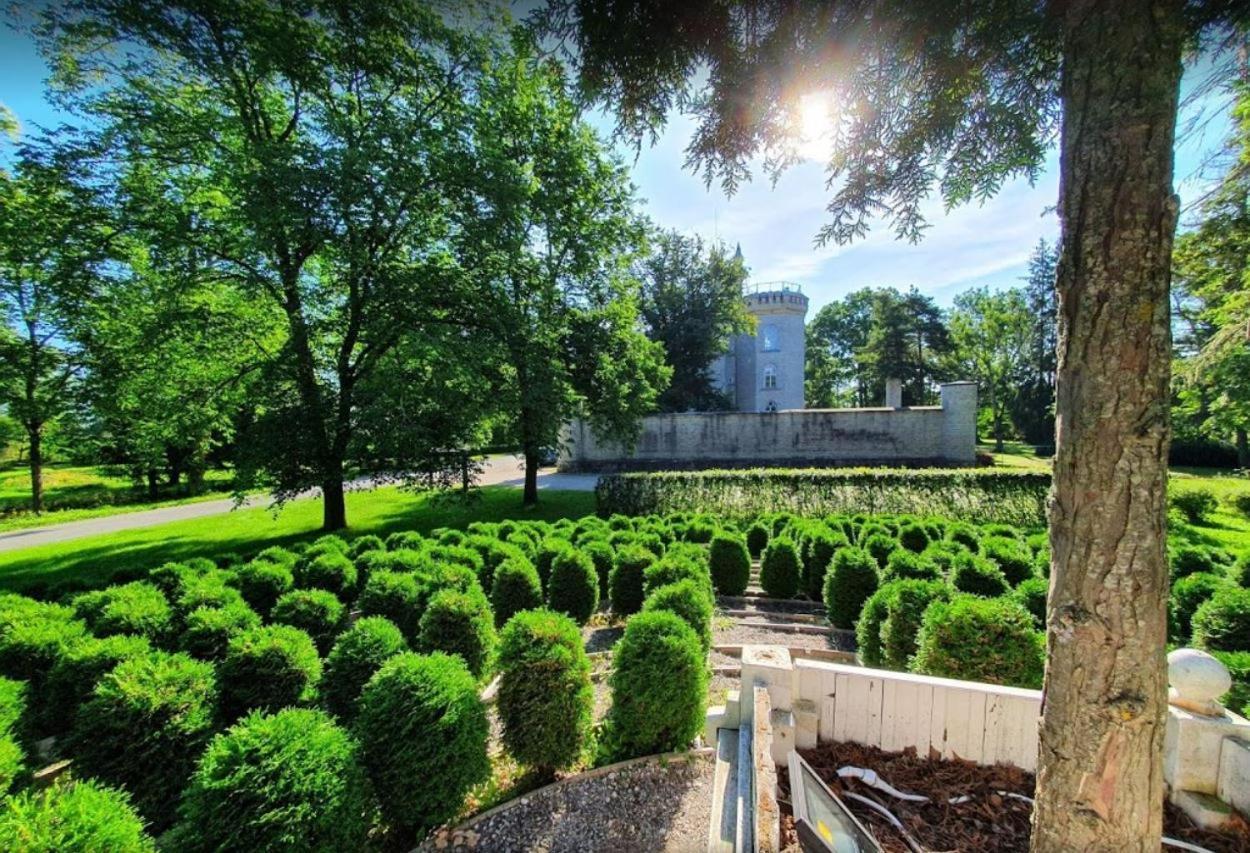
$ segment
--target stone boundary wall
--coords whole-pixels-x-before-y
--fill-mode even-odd
[[[578,420],[566,426],[561,441],[560,470],[626,470],[749,467],[753,466],[800,467],[879,464],[938,465],[972,465],[975,461],[976,421],[976,385],[968,381],[941,385],[941,406],[929,407],[788,410],[772,413],[728,412],[653,415],[643,419],[641,433],[632,453],[616,443],[599,441],[587,423]]]

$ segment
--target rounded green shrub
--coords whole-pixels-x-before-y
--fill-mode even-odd
[[[1046,625],[1046,619],[1048,588],[1048,580],[1044,578],[1035,576],[1025,580],[1013,590],[1010,597],[1023,607],[1033,616],[1035,627],[1042,631]]]
[[[551,572],[547,587],[547,602],[550,609],[566,614],[579,624],[585,624],[597,609],[599,601],[599,587],[598,576],[593,562],[587,554],[571,548],[556,555],[551,564]]]
[[[172,613],[165,595],[155,585],[139,581],[80,594],[72,600],[76,615],[85,621],[92,632],[98,636],[108,636],[116,634],[132,634],[146,637],[154,641],[160,641],[170,633]]]
[[[388,551],[405,550],[421,551],[427,546],[427,539],[417,531],[401,531],[388,535],[384,541]]]
[[[315,644],[306,632],[288,625],[270,625],[242,633],[230,641],[224,658],[219,665],[218,674],[221,691],[221,709],[226,720],[232,721],[255,709],[270,711],[310,701],[315,695],[322,668]]]
[[[493,583],[494,574],[500,563],[509,558],[524,555],[516,546],[504,542],[492,535],[478,534],[469,537],[468,546],[476,550],[482,561],[482,568],[478,575],[479,581],[484,589],[490,589]]]
[[[174,601],[179,597],[188,582],[202,573],[180,562],[167,562],[151,570],[146,577],[146,581],[159,589],[167,596],[167,600]]]
[[[949,602],[936,601],[925,611],[911,667],[912,671],[931,675],[1029,688],[1041,687],[1044,666],[1044,639],[1033,626],[1033,617],[1013,601],[965,595],[952,598]]]
[[[542,541],[536,553],[534,563],[539,575],[545,594],[547,590],[554,560],[560,555],[573,550],[573,546],[568,540],[555,537],[548,537]]]
[[[879,581],[876,561],[863,548],[845,547],[836,552],[826,578],[823,597],[829,621],[836,627],[847,629],[854,628],[865,603],[877,589]]]
[[[410,650],[408,644],[397,627],[386,618],[373,616],[360,619],[350,628],[340,635],[325,661],[320,686],[321,697],[326,708],[340,719],[349,722],[355,718],[357,702],[364,686],[385,661],[396,655]]]
[[[404,653],[390,658],[367,683],[360,698],[356,727],[367,773],[378,796],[386,823],[412,833],[435,827],[457,813],[468,790],[490,777],[490,764],[487,752],[489,722],[475,680],[460,658],[440,653],[425,655]]]
[[[645,600],[642,612],[645,613],[659,610],[671,612],[683,619],[697,635],[705,656],[710,649],[712,641],[712,620],[714,608],[713,601],[703,586],[690,578],[656,588]]]
[[[959,523],[948,526],[945,536],[947,541],[963,546],[973,553],[979,553],[981,549],[981,535],[975,527],[969,524]]]
[[[590,739],[594,698],[590,677],[590,666],[577,624],[566,616],[548,610],[520,612],[508,621],[500,636],[499,667],[501,673],[497,703],[505,749],[520,763],[536,769],[540,775],[549,776],[556,770],[574,765],[582,754]]]
[[[99,680],[122,661],[149,655],[153,649],[147,638],[134,635],[116,635],[105,638],[85,637],[69,646],[50,669],[43,692],[43,725],[50,732],[61,733],[71,730],[78,709],[90,698]]]
[[[906,579],[925,580],[933,580],[942,578],[941,569],[932,556],[933,552],[927,550],[921,554],[907,549],[899,548],[890,554],[880,574],[880,578],[883,583]],[[951,555],[947,561],[953,564],[956,555]]]
[[[1212,490],[1204,488],[1196,488],[1170,494],[1168,500],[1169,508],[1179,511],[1190,524],[1204,524],[1218,508],[1218,499]]]
[[[777,538],[772,540],[763,553],[761,563],[760,583],[765,593],[771,597],[784,598],[793,598],[799,592],[802,573],[797,549],[792,541],[784,538]]]
[[[219,570],[197,573],[187,579],[174,603],[174,610],[180,621],[197,608],[204,607],[223,607],[236,603],[244,602],[240,592],[227,582],[234,580],[235,575]]]
[[[1250,588],[1250,551],[1247,551],[1235,560],[1228,570],[1228,576],[1232,582],[1242,587]]]
[[[364,553],[371,551],[386,550],[386,546],[381,537],[370,534],[355,537],[349,545],[346,553],[348,557],[354,559]]]
[[[387,571],[379,571],[371,574],[357,599],[357,606],[363,615],[384,617],[394,623],[410,643],[414,642],[420,630],[420,620],[427,598],[426,590],[418,577],[410,573]]]
[[[181,801],[180,814],[183,824],[176,833],[178,849],[192,851],[246,850],[253,851],[325,851],[365,849],[372,808],[355,741],[325,713],[309,709],[286,709],[270,715],[254,712],[212,740],[200,760]]]
[[[617,616],[625,617],[637,612],[641,609],[644,598],[644,579],[646,571],[657,559],[653,553],[639,546],[628,545],[617,550],[615,564],[610,574],[609,581],[612,609]]]
[[[17,779],[21,777],[25,769],[25,755],[16,737],[10,733],[0,733],[0,797],[6,795],[14,785]]]
[[[438,592],[431,599],[421,619],[417,650],[426,653],[438,651],[459,656],[474,676],[479,679],[490,672],[496,641],[492,614],[484,595],[479,591],[468,593],[447,589]]]
[[[289,568],[293,568],[297,560],[298,556],[293,552],[285,548],[278,546],[270,546],[257,553],[253,560],[260,562],[265,562],[287,566]]]
[[[709,599],[714,600],[714,593],[707,565],[707,558],[702,556],[692,557],[678,550],[671,551],[647,568],[644,573],[644,599],[658,588],[689,579],[704,590]]]
[[[893,669],[906,670],[917,648],[917,639],[925,611],[935,601],[944,601],[950,598],[950,588],[942,581],[911,579],[897,581],[889,585],[890,592],[885,596],[885,614],[879,629],[882,664]]]
[[[68,649],[88,634],[83,622],[72,618],[72,611],[67,608],[35,601],[18,596],[8,596],[0,610],[0,676],[27,681],[36,693],[41,689],[48,673],[57,661]]]
[[[280,597],[274,607],[271,617],[273,622],[301,629],[311,636],[320,655],[327,653],[341,630],[346,614],[346,609],[340,600],[329,589],[295,589]]]
[[[1202,546],[1194,545],[1182,545],[1168,550],[1170,574],[1173,581],[1198,572],[1215,573],[1219,572],[1219,567],[1210,550]]]
[[[154,853],[157,845],[145,831],[144,822],[134,810],[129,795],[90,779],[73,781],[62,781],[42,790],[30,789],[8,799],[0,813],[0,849],[25,853],[67,853],[72,850],[87,853]]]
[[[890,556],[894,552],[900,547],[896,539],[891,534],[880,532],[868,536],[861,543],[860,547],[869,552],[881,568],[885,567]]]
[[[1250,651],[1224,652],[1217,651],[1212,654],[1229,670],[1232,680],[1231,689],[1218,700],[1227,708],[1244,717],[1250,710]]]
[[[491,596],[491,601],[496,627],[501,627],[511,619],[513,615],[522,611],[540,608],[543,604],[541,582],[533,565],[524,556],[518,556],[505,561],[496,569]]]
[[[771,537],[770,527],[761,521],[756,521],[746,530],[746,542],[751,558],[758,558],[766,547]]]
[[[820,600],[823,593],[824,584],[829,565],[836,550],[849,544],[841,534],[833,532],[828,526],[822,523],[813,523],[803,537],[800,548],[800,556],[803,568],[803,587],[809,598]]]
[[[965,593],[987,597],[997,597],[1005,594],[1011,590],[1007,580],[997,565],[985,557],[971,554],[963,554],[955,558],[952,565],[951,582],[955,589]]]
[[[319,589],[328,591],[341,599],[347,600],[354,595],[357,582],[357,570],[355,564],[340,551],[329,551],[307,561],[301,561],[297,566],[294,574],[296,586],[305,589]]]
[[[930,545],[931,538],[927,530],[922,524],[913,522],[903,525],[900,529],[898,536],[898,542],[904,548],[915,553],[923,552]]]
[[[1019,539],[996,536],[985,538],[982,543],[982,555],[996,563],[1010,586],[1014,587],[1028,579],[1035,576],[1032,553]]]
[[[260,618],[252,609],[242,602],[237,602],[221,607],[201,607],[193,611],[186,617],[185,624],[179,636],[180,648],[198,659],[214,661],[224,657],[229,640],[247,630],[257,627],[261,624]]]
[[[0,677],[0,734],[19,732],[24,733],[27,728],[26,722],[27,708],[27,686],[24,682],[13,679]]]
[[[710,544],[709,557],[709,567],[712,580],[717,592],[723,595],[740,596],[744,593],[749,583],[751,567],[751,559],[748,543],[739,536],[722,532],[713,537]]]
[[[684,620],[672,613],[660,610],[638,614],[628,620],[624,634],[615,647],[610,684],[613,700],[608,729],[609,750],[617,760],[660,752],[684,749],[703,727],[705,712],[708,671],[699,638]]]
[[[600,602],[609,601],[609,581],[610,573],[615,561],[615,552],[611,545],[604,539],[593,538],[587,540],[578,547],[591,559],[597,576]]]
[[[1192,633],[1192,618],[1197,609],[1218,590],[1231,584],[1222,575],[1206,572],[1199,572],[1180,578],[1172,583],[1169,599],[1169,622],[1170,634],[1173,640],[1180,643],[1187,643]]]
[[[284,563],[262,560],[258,558],[239,567],[236,571],[238,589],[243,598],[257,613],[268,616],[279,597],[293,588],[294,578],[290,565]]]
[[[185,654],[153,653],[124,660],[99,680],[90,699],[77,711],[70,743],[76,773],[121,786],[131,793],[138,811],[160,829],[171,823],[178,797],[190,775],[195,762],[213,732],[217,689],[212,664],[194,660]]]
[[[1199,606],[1192,619],[1193,633],[1192,641],[1195,646],[1210,651],[1250,651],[1250,589],[1228,585],[1218,590],[1205,602]]]

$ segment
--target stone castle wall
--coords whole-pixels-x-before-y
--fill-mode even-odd
[[[566,427],[559,465],[566,470],[592,470],[741,467],[758,465],[808,467],[881,463],[894,464],[969,465],[975,462],[976,418],[976,384],[961,381],[941,386],[941,406],[925,407],[779,411],[775,413],[737,412],[651,415],[643,420],[641,434],[632,453],[613,443],[600,442],[586,423],[577,420]]]

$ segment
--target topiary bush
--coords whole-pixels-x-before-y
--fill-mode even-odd
[[[866,601],[860,613],[856,626],[857,657],[864,666],[879,667],[884,665],[880,628],[886,616],[886,601],[893,584],[887,584],[880,587]]]
[[[320,692],[325,707],[339,719],[349,722],[355,718],[357,702],[364,686],[383,663],[396,655],[409,650],[408,644],[397,627],[386,618],[373,616],[360,619],[351,627],[340,635],[324,663]]]
[[[770,527],[761,521],[757,521],[746,530],[746,542],[751,558],[758,558],[767,546],[771,535]]]
[[[438,825],[458,813],[467,791],[491,776],[487,747],[489,724],[475,679],[459,658],[439,653],[428,655],[406,653],[390,658],[365,686],[359,701],[359,713],[355,728],[362,747],[363,762],[380,802],[386,823],[412,834]]]
[[[656,588],[645,600],[642,612],[666,611],[671,612],[683,619],[691,628],[699,638],[704,656],[709,652],[712,640],[712,619],[714,608],[713,601],[703,586],[690,578]]]
[[[656,561],[655,554],[639,546],[626,546],[617,550],[615,563],[609,578],[609,582],[612,610],[617,616],[626,617],[641,610],[644,598],[644,579],[646,570]]]
[[[1230,672],[1232,683],[1230,690],[1220,698],[1220,702],[1227,708],[1244,717],[1250,710],[1250,652],[1245,651],[1231,652],[1217,652],[1212,653]]]
[[[60,853],[64,851],[82,851],[86,853],[154,853],[157,845],[145,831],[144,822],[135,811],[127,794],[87,778],[79,781],[63,780],[41,790],[27,790],[7,799],[0,813],[0,849],[25,853]]]
[[[598,607],[599,597],[599,585],[597,572],[591,558],[583,552],[571,548],[556,555],[552,562],[550,577],[547,586],[547,602],[551,610],[564,613],[572,618],[580,625],[586,623]]]
[[[545,595],[547,591],[554,561],[560,555],[573,550],[573,546],[568,540],[554,537],[549,537],[543,540],[536,553],[534,561],[535,567],[539,575]]]
[[[996,564],[984,557],[972,554],[964,554],[956,557],[952,563],[951,582],[955,589],[965,593],[987,597],[997,597],[1005,594],[1010,590],[1010,586],[1002,572]]]
[[[913,522],[904,525],[899,529],[898,542],[902,547],[915,553],[923,552],[930,545],[931,538],[928,531],[922,524]]]
[[[85,621],[92,632],[98,636],[108,636],[116,634],[132,634],[146,637],[159,643],[171,632],[172,612],[164,593],[152,584],[138,581],[127,584],[108,587],[74,596],[72,604],[77,616]]]
[[[883,532],[878,532],[861,539],[860,547],[870,553],[881,568],[885,568],[890,555],[900,547],[896,539],[890,534]]]
[[[313,640],[305,631],[286,625],[271,625],[243,632],[229,642],[225,656],[219,665],[218,674],[221,691],[221,709],[225,720],[234,721],[253,709],[270,711],[312,701],[323,669]]]
[[[702,729],[705,712],[708,671],[699,638],[684,620],[666,610],[637,614],[627,622],[625,632],[615,647],[610,684],[613,700],[607,731],[607,750],[616,760],[685,748]]]
[[[937,601],[925,611],[911,667],[912,671],[931,675],[1030,688],[1040,687],[1044,669],[1044,638],[1034,627],[1032,616],[1016,603],[1005,599],[993,599],[965,595],[952,598],[949,602]]]
[[[1168,551],[1170,575],[1174,581],[1192,574],[1203,572],[1215,574],[1220,571],[1220,567],[1214,558],[1210,550],[1202,546],[1190,545],[1182,545],[1174,548],[1169,547]]]
[[[1035,627],[1042,631],[1046,625],[1046,611],[1048,591],[1048,583],[1047,579],[1035,576],[1024,581],[1012,591],[1011,598],[1023,607],[1033,616]]]
[[[865,603],[877,589],[879,581],[876,562],[869,553],[860,548],[846,547],[837,551],[827,575],[823,592],[823,599],[829,620],[836,627],[847,629],[854,628]]]
[[[533,565],[521,555],[505,561],[496,569],[491,596],[491,601],[496,627],[500,628],[510,620],[513,615],[522,611],[540,608],[543,604],[541,582]]]
[[[223,658],[230,639],[245,631],[259,626],[262,622],[256,612],[242,602],[235,602],[222,607],[201,607],[193,611],[187,616],[179,638],[179,644],[182,650],[199,659],[213,661]]]
[[[364,850],[373,809],[355,741],[325,713],[309,709],[286,709],[270,715],[254,712],[212,740],[198,763],[180,804],[181,825],[175,832],[178,850],[321,851]]]
[[[803,587],[808,597],[814,600],[821,600],[827,571],[835,553],[838,549],[849,545],[844,536],[831,530],[827,525],[818,523],[812,526],[803,537],[800,549],[800,556],[803,568]]]
[[[182,587],[181,591],[173,602],[176,619],[181,621],[194,610],[201,607],[223,607],[236,603],[244,602],[240,592],[229,584],[235,579],[234,574],[219,570],[213,570],[197,573],[188,577]]]
[[[419,578],[411,573],[379,571],[371,574],[360,593],[356,605],[364,616],[381,616],[393,622],[400,630],[409,643],[414,642],[419,634],[421,617],[427,597],[427,592]]]
[[[709,570],[716,592],[730,596],[741,596],[745,591],[749,583],[751,567],[751,558],[748,542],[738,535],[720,532],[711,540],[709,552]]]
[[[798,552],[793,542],[783,537],[771,541],[763,553],[761,560],[760,583],[766,594],[772,597],[783,598],[792,598],[799,592],[802,573]]]
[[[177,799],[191,773],[194,763],[214,730],[217,688],[212,665],[181,654],[153,653],[124,660],[100,679],[90,698],[77,712],[69,745],[76,774],[95,777],[107,783],[120,785],[130,792],[139,811],[159,829],[172,822]]]
[[[480,679],[491,671],[496,640],[492,614],[484,595],[478,590],[468,593],[447,589],[434,594],[421,619],[417,650],[425,653],[439,651],[459,656],[475,677]]]
[[[279,597],[293,588],[294,578],[290,565],[285,563],[262,560],[258,558],[239,567],[236,571],[238,589],[245,601],[259,614],[268,616]]]
[[[342,600],[347,600],[354,596],[357,584],[357,569],[354,563],[341,551],[330,550],[320,554],[309,560],[302,560],[297,564],[294,574],[296,586],[305,589],[319,589],[328,591]]]
[[[1214,492],[1205,488],[1195,488],[1170,494],[1168,500],[1169,507],[1179,512],[1190,524],[1203,524],[1218,509],[1218,500]]]
[[[369,534],[356,537],[350,543],[346,552],[347,556],[354,559],[367,552],[372,551],[382,551],[386,550],[386,545],[382,538],[375,535]]]
[[[168,601],[176,601],[189,581],[203,573],[194,569],[182,562],[167,562],[149,571],[146,577],[146,581],[161,590],[167,597]]]
[[[588,539],[579,547],[595,566],[595,575],[599,580],[599,602],[608,601],[608,578],[612,573],[612,567],[616,560],[616,551],[608,543],[606,539]]]
[[[672,550],[645,570],[643,583],[644,591],[644,598],[659,588],[685,580],[691,580],[703,590],[710,600],[715,596],[707,566],[707,560],[700,555],[695,558],[676,550]]]
[[[299,589],[283,594],[275,604],[271,617],[274,623],[292,626],[308,633],[312,638],[320,655],[328,653],[340,631],[346,616],[346,608],[333,592],[325,589]]]
[[[11,733],[0,733],[0,797],[6,795],[12,788],[18,778],[22,776],[25,771],[25,754],[15,735]]]
[[[1033,553],[1017,539],[999,536],[985,537],[982,543],[982,555],[996,563],[1010,586],[1014,587],[1035,575],[1033,564]]]
[[[133,635],[116,635],[105,638],[85,637],[70,645],[56,661],[48,673],[42,692],[40,725],[49,732],[59,734],[71,730],[78,708],[89,699],[98,681],[118,664],[129,659],[146,656],[152,652],[152,647],[147,638]]]
[[[48,674],[59,658],[71,647],[87,635],[86,628],[82,621],[72,618],[73,611],[65,607],[47,604],[15,595],[8,595],[0,605],[0,676],[26,681],[36,695],[40,692]]]
[[[508,621],[500,637],[499,656],[500,679],[497,702],[504,746],[517,761],[533,768],[543,777],[549,777],[557,770],[575,764],[590,741],[594,700],[588,660],[577,624],[562,614],[539,610],[519,613]]]
[[[1215,591],[1209,599],[1198,607],[1192,618],[1193,633],[1192,640],[1194,646],[1211,651],[1250,651],[1250,589],[1228,585]]]
[[[879,628],[882,663],[889,668],[906,670],[917,648],[917,638],[926,609],[935,601],[945,601],[950,598],[951,590],[944,582],[930,580],[911,579],[896,581],[890,585],[890,592],[885,598],[885,612]]]
[[[880,574],[880,580],[884,583],[905,579],[928,580],[941,579],[942,573],[932,551],[927,550],[920,554],[907,549],[900,548],[892,552]],[[951,565],[954,561],[956,554],[950,554],[942,559]]]
[[[1181,578],[1172,582],[1169,600],[1169,636],[1177,643],[1187,643],[1192,635],[1192,618],[1197,609],[1218,590],[1231,584],[1228,580],[1220,575],[1208,572],[1198,572]]]

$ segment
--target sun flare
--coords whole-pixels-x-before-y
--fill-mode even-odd
[[[796,126],[794,130],[797,150],[804,158],[820,161],[827,160],[830,154],[835,126],[833,96],[830,91],[822,90],[802,95],[798,101]]]

